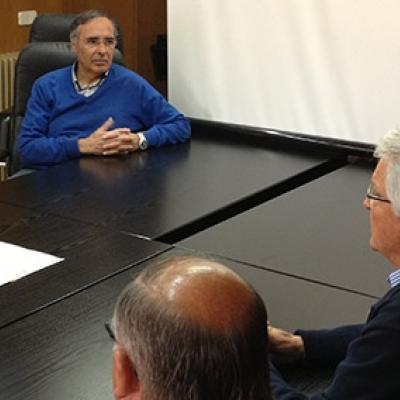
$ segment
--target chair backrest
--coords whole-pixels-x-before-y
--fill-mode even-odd
[[[77,14],[54,14],[41,14],[36,17],[32,24],[29,37],[29,42],[70,42],[69,33],[70,25]]]
[[[19,116],[25,114],[26,104],[31,92],[32,86],[35,80],[42,75],[50,71],[69,65],[73,64],[76,58],[74,54],[70,49],[69,44],[64,42],[40,42],[36,43],[31,43],[24,47],[20,53],[16,65],[15,74],[14,91],[15,95],[14,100],[14,107],[13,114]]]
[[[150,46],[152,61],[157,81],[167,80],[167,35],[157,35],[156,43]]]
[[[37,16],[34,21],[31,27],[29,39],[30,42],[69,42],[70,40],[69,33],[71,25],[77,14],[46,13],[45,13]],[[119,24],[116,22],[117,30],[117,44],[116,48],[122,53],[123,51],[121,30]]]
[[[32,87],[35,80],[47,72],[73,64],[76,58],[70,47],[69,43],[65,42],[31,42],[20,51],[15,70],[14,93],[14,105],[11,116],[10,133],[10,146],[12,150],[11,159],[9,170],[12,175],[21,168],[17,150],[17,140],[21,124],[24,117],[28,100],[30,96]],[[114,63],[123,64],[123,55],[117,48],[114,55]]]

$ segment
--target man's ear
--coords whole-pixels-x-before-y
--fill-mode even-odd
[[[138,379],[135,367],[124,349],[118,347],[113,350],[113,385],[114,395],[117,400],[127,399],[132,400],[140,399],[140,383]]]

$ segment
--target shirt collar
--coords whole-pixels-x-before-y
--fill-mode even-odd
[[[81,94],[87,97],[93,94],[104,81],[108,75],[109,74],[109,70],[108,70],[100,77],[98,81],[93,84],[84,86],[83,87],[79,84],[76,73],[77,66],[77,62],[75,62],[72,66],[71,70],[72,72],[72,78],[75,89],[79,95],[80,94]]]
[[[391,273],[388,278],[388,281],[391,287],[392,288],[400,284],[400,269],[397,269]]]

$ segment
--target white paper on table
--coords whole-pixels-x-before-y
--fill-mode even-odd
[[[27,275],[64,260],[63,259],[52,255],[29,249],[12,244],[0,241],[0,286],[4,284],[21,278]]]

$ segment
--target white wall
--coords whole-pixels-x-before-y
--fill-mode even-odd
[[[387,130],[400,125],[400,0],[168,0],[169,100],[189,117],[269,128],[371,143],[375,142]]]

